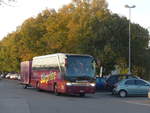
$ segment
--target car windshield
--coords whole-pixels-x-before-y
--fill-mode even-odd
[[[67,59],[66,74],[67,76],[72,77],[84,77],[82,76],[87,77],[94,77],[95,75],[95,62],[92,57],[88,56],[68,56]]]

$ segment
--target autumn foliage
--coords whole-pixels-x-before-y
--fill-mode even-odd
[[[114,14],[109,11],[107,7],[108,5],[105,0],[73,0],[71,3],[61,8],[57,12],[53,9],[46,9],[36,17],[32,17],[26,20],[21,26],[17,27],[16,31],[9,34],[0,42],[0,64],[1,66],[0,71],[4,71],[8,72],[13,71],[19,71],[21,61],[30,60],[35,56],[56,53],[71,53],[88,54],[93,55],[98,62],[100,61],[101,63],[100,65],[104,67],[104,74],[107,74],[114,70],[116,65],[123,70],[127,69],[128,65],[128,21],[126,17],[119,16],[118,14]],[[150,50],[147,49],[149,40],[149,36],[148,31],[139,25],[132,22],[131,27],[131,40],[132,66],[132,72],[138,75],[146,78],[150,78],[150,72],[149,68],[150,62],[149,60],[150,56]]]

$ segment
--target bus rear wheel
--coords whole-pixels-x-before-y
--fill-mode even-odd
[[[40,83],[38,81],[36,84],[36,89],[39,91],[41,91],[40,87]]]
[[[24,87],[22,88],[27,89],[28,87],[28,85],[26,84],[22,86]]]
[[[57,97],[58,96],[61,94],[58,92],[58,88],[56,83],[54,86],[54,93]]]

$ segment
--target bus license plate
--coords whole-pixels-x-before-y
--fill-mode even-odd
[[[83,93],[84,91],[85,90],[80,90],[80,93]]]

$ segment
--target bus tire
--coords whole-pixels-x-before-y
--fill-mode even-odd
[[[80,93],[80,97],[85,97],[85,93]]]
[[[36,89],[39,91],[41,91],[40,87],[40,83],[38,81],[36,84]]]
[[[54,93],[57,97],[58,96],[61,94],[58,92],[58,88],[56,83],[54,86]]]
[[[22,88],[27,89],[28,87],[28,85],[26,84],[22,86],[24,87]]]

